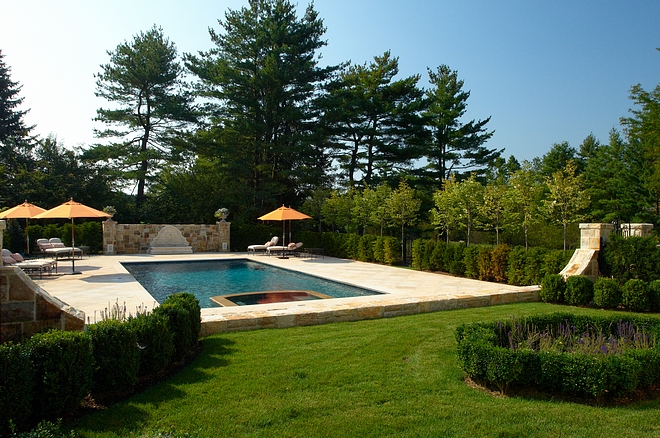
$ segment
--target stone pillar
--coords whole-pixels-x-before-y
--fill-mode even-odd
[[[224,220],[220,222],[216,222],[218,229],[218,252],[230,252],[230,222],[225,222]]]
[[[110,218],[102,223],[103,227],[103,254],[108,255],[113,255],[117,253],[116,244],[117,244],[116,240],[117,232],[116,227],[117,223]]]
[[[4,220],[0,220],[0,250],[4,248],[3,245],[3,237],[4,231],[6,227],[6,221]],[[3,265],[3,261],[1,257],[0,258],[0,267],[4,266]]]
[[[624,231],[628,231],[627,237],[633,236],[640,237],[648,237],[652,235],[653,224],[643,223],[638,223],[634,224],[623,224],[622,227]]]
[[[585,250],[601,250],[601,237],[603,242],[607,241],[609,238],[609,234],[614,230],[614,225],[607,223],[580,223],[579,226],[581,234],[581,240],[580,249]]]

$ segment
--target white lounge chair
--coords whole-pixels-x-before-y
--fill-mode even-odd
[[[66,247],[62,241],[58,238],[52,238],[50,239],[37,239],[37,244],[43,254],[51,256],[57,260],[61,258],[70,258],[72,253],[72,247]],[[75,247],[73,250],[74,257],[75,256],[82,258],[82,249]]]
[[[20,254],[16,253],[12,253],[6,249],[2,249],[2,258],[4,266],[12,266],[19,267],[28,274],[38,272],[41,279],[44,272],[48,272],[50,276],[54,268],[57,274],[57,261],[37,260],[24,260]]]
[[[268,248],[276,245],[279,239],[278,236],[273,236],[273,238],[269,241],[262,245],[252,245],[248,246],[248,255],[251,253],[256,254],[256,251],[260,251],[264,253],[265,253]]]
[[[302,242],[295,243],[291,242],[288,246],[272,246],[268,247],[266,251],[269,256],[272,254],[278,254],[278,253],[282,256],[292,255],[297,256],[298,253],[303,244]]]

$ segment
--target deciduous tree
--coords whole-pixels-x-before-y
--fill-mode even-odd
[[[546,215],[549,219],[562,225],[563,229],[563,238],[564,252],[567,248],[567,228],[568,224],[578,222],[582,217],[581,213],[588,205],[589,200],[584,190],[582,175],[577,175],[577,164],[571,159],[563,169],[553,173],[551,177],[544,177],[549,191],[544,202],[544,208]]]
[[[400,226],[401,231],[402,253],[402,260],[406,261],[405,254],[405,228],[414,224],[417,220],[421,201],[415,195],[414,191],[405,181],[401,181],[397,189],[393,191],[389,198],[386,200],[387,211],[390,219],[394,225]]]

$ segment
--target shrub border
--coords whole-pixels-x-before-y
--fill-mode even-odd
[[[608,394],[617,395],[631,390],[645,388],[660,382],[660,347],[634,350],[618,355],[593,355],[552,352],[536,352],[528,350],[512,350],[502,346],[504,341],[500,336],[502,324],[511,324],[511,321],[493,321],[464,324],[458,327],[455,333],[458,346],[457,352],[460,366],[472,380],[485,386],[495,385],[503,394],[513,387],[532,387],[544,392],[599,399]],[[644,326],[648,333],[660,336],[660,320],[654,318],[611,316],[585,316],[562,312],[528,317],[517,321],[540,327],[557,326],[561,323],[569,323],[581,331],[590,326],[608,333],[621,321],[629,322],[637,326]]]

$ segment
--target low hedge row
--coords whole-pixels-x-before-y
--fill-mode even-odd
[[[201,327],[201,313],[197,297],[188,293],[178,293],[170,296],[150,314],[142,314],[123,321],[109,319],[87,326],[86,332],[67,332],[55,330],[34,335],[23,344],[0,344],[0,437],[9,431],[10,422],[20,428],[46,420],[53,420],[61,417],[79,407],[82,400],[89,394],[111,395],[124,393],[142,377],[152,375],[164,369],[170,362],[180,360],[196,345]]]
[[[660,320],[648,318],[627,318],[624,324],[618,316],[591,317],[560,313],[526,318],[522,321],[516,320],[473,323],[459,326],[455,332],[458,345],[458,357],[461,367],[472,380],[484,385],[496,385],[503,393],[512,388],[532,388],[549,393],[565,393],[573,396],[598,398],[608,394],[616,395],[627,391],[651,386],[660,382],[660,351],[654,343],[660,331]],[[651,341],[648,348],[630,349],[618,354],[566,352],[551,350],[541,351],[519,345],[511,349],[511,331],[519,330],[521,326],[536,327],[556,332],[583,333],[589,331],[601,333],[604,338],[620,335],[621,327],[633,326],[645,333]]]
[[[516,247],[512,248],[507,245],[473,245],[467,246],[463,243],[418,239],[413,242],[412,260],[414,268],[419,270],[442,271],[455,275],[489,281],[493,281],[517,285],[526,285],[539,284],[544,275],[557,273],[561,271],[571,257],[572,253],[559,250],[550,250],[543,248],[531,248],[527,250],[523,247]]]
[[[546,275],[542,280],[539,295],[544,302],[555,303],[566,303],[570,305],[586,305],[592,303],[599,308],[612,309],[622,308],[635,312],[660,312],[660,279],[649,282],[637,279],[630,279],[621,285],[614,279],[603,277],[598,278],[594,284],[588,278],[580,276],[569,277],[566,281],[559,275]]]
[[[325,255],[368,262],[373,262],[391,265],[397,264],[401,262],[401,242],[397,237],[369,235],[361,235],[350,233],[335,233],[327,232],[321,233],[309,231],[303,231],[296,234],[296,240],[304,243],[304,248],[323,248]]]

